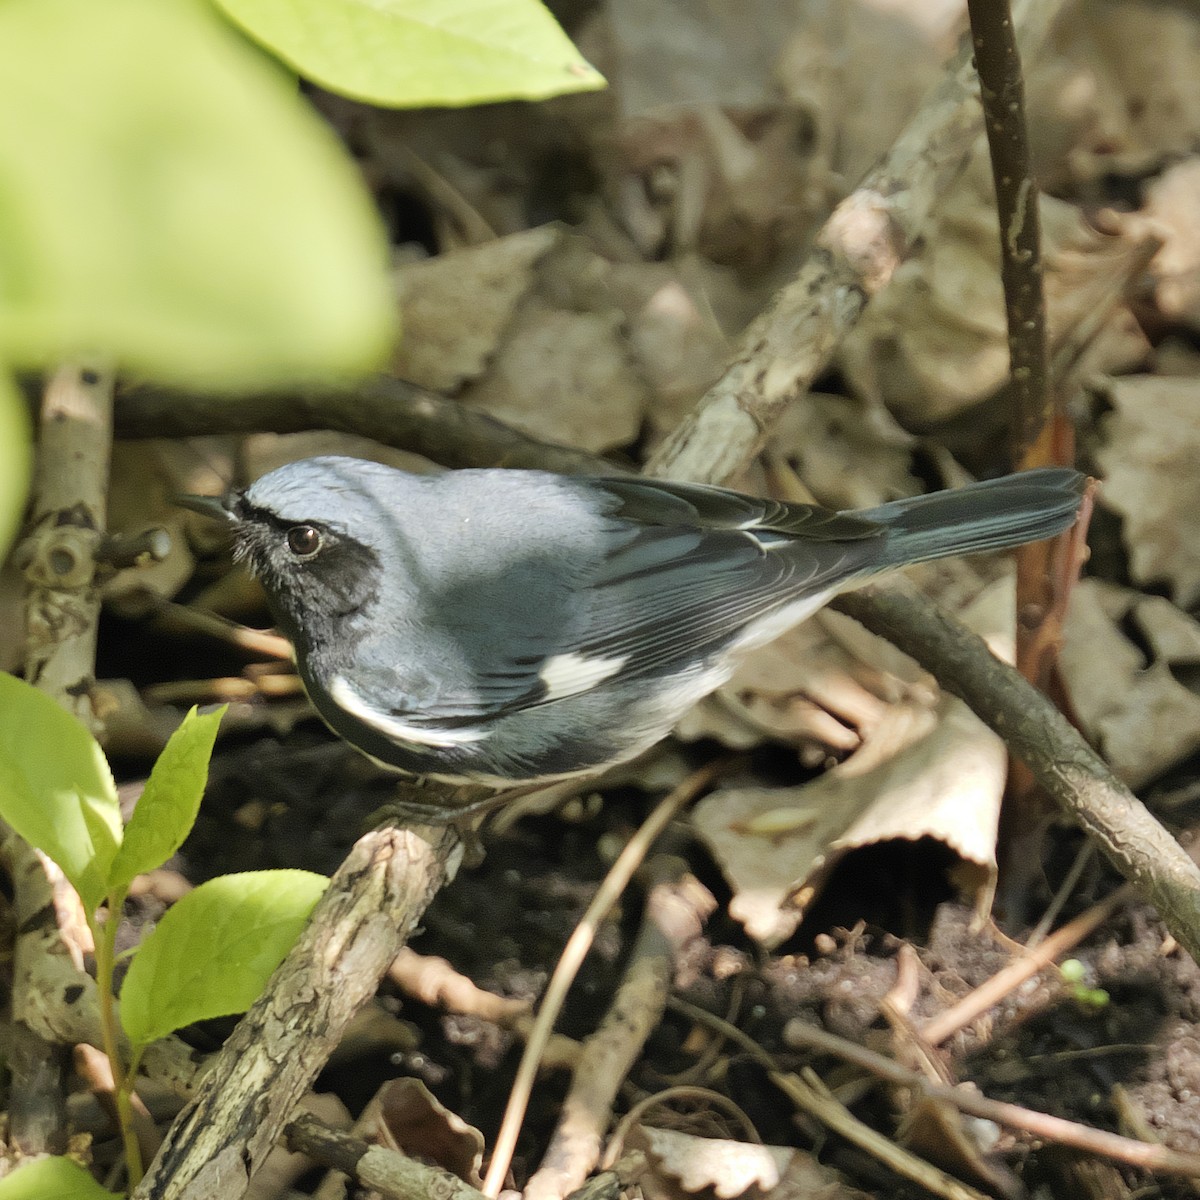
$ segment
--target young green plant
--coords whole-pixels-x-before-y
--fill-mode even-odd
[[[194,1021],[240,1012],[249,1007],[295,941],[328,881],[324,876],[293,870],[253,872],[214,878],[181,899],[136,950],[120,993],[120,1021],[114,997],[115,941],[123,906],[134,877],[162,866],[182,844],[195,821],[207,779],[208,766],[223,708],[209,714],[189,713],[156,762],[127,826],[122,827],[114,779],[100,746],[84,726],[43,693],[11,675],[0,673],[0,815],[15,831],[56,863],[79,894],[93,936],[103,1047],[111,1062],[122,1138],[131,1187],[141,1178],[143,1166],[132,1120],[131,1098],[138,1065],[148,1043]],[[122,1028],[130,1046],[128,1061],[121,1051]]]

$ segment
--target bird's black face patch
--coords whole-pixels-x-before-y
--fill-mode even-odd
[[[235,519],[235,558],[246,560],[266,591],[277,620],[293,642],[308,649],[320,647],[335,627],[344,632],[345,622],[367,610],[378,594],[379,560],[373,549],[318,519],[286,520],[273,512],[252,506],[240,496],[230,508]]]

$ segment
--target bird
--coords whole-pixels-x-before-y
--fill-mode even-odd
[[[636,757],[662,739],[693,704],[728,680],[742,657],[808,617],[840,592],[888,571],[946,556],[994,551],[1054,536],[1074,522],[1089,480],[1070,468],[1040,468],[850,512],[761,498],[718,487],[633,476],[575,477],[534,470],[465,469],[424,476],[341,455],[288,462],[224,497],[180,496],[179,503],[228,523],[236,554],[260,580],[277,624],[294,645],[299,674],[315,709],[336,734],[376,761],[412,776],[505,789],[591,774]]]

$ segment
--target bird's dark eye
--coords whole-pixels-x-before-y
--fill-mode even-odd
[[[311,557],[316,554],[321,547],[322,540],[320,532],[311,525],[299,525],[288,529],[286,539],[289,550],[297,557],[306,558]]]

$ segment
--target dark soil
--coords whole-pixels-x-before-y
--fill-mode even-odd
[[[910,1017],[918,1025],[1008,964],[1014,949],[994,927],[973,930],[970,912],[944,882],[949,855],[927,844],[883,846],[848,857],[794,942],[769,955],[756,948],[723,913],[728,894],[715,867],[683,826],[671,836],[722,906],[678,968],[676,994],[735,1022],[787,1070],[811,1064],[827,1081],[845,1080],[848,1069],[831,1059],[806,1057],[787,1048],[781,1031],[795,1017],[890,1054],[892,1045],[879,1003],[897,981],[897,954],[908,944],[919,956],[921,987]],[[1019,988],[996,1009],[941,1047],[950,1079],[974,1081],[985,1094],[1106,1130],[1147,1133],[1178,1149],[1200,1150],[1200,969],[1170,941],[1152,912],[1136,904],[1120,912],[1071,955],[1084,965],[1082,984],[1067,985],[1054,970]],[[645,813],[645,799],[633,793],[612,796],[587,818],[527,817],[503,835],[483,835],[487,855],[436,898],[413,948],[443,957],[481,986],[507,996],[536,998],[605,868],[597,848],[627,835]],[[313,730],[301,730],[285,744],[259,742],[219,753],[200,823],[181,855],[182,870],[194,880],[227,871],[284,866],[331,872],[391,789],[362,758]],[[319,1086],[336,1089],[356,1111],[387,1078],[412,1074],[489,1139],[494,1135],[521,1048],[513,1034],[474,1017],[447,1014],[394,994],[383,997],[414,1030],[412,1048],[331,1066]],[[626,910],[604,927],[558,1029],[577,1038],[596,1028],[636,928],[639,900],[631,895]],[[808,1121],[799,1121],[759,1066],[729,1049],[719,1085],[746,1111],[767,1143],[815,1145]],[[1016,1175],[1019,1196],[1045,1186],[1052,1195],[1084,1195],[1079,1157],[1002,1130],[995,1153]],[[696,1063],[687,1021],[670,1014],[649,1042],[626,1087],[624,1103],[660,1089]],[[842,1168],[856,1185],[882,1198],[926,1195],[890,1175],[858,1150],[818,1133],[822,1158]],[[514,1171],[520,1181],[536,1164],[556,1115],[566,1078],[548,1076],[539,1083]],[[1140,1197],[1195,1195],[1189,1183],[1103,1167],[1101,1196],[1131,1190]],[[894,1104],[883,1090],[867,1085],[853,1107],[859,1116],[891,1135],[897,1130]],[[1120,880],[1096,866],[1073,895],[1060,922],[1116,888]],[[1078,846],[1078,834],[1060,829],[1049,840],[1048,861],[1068,863]]]

